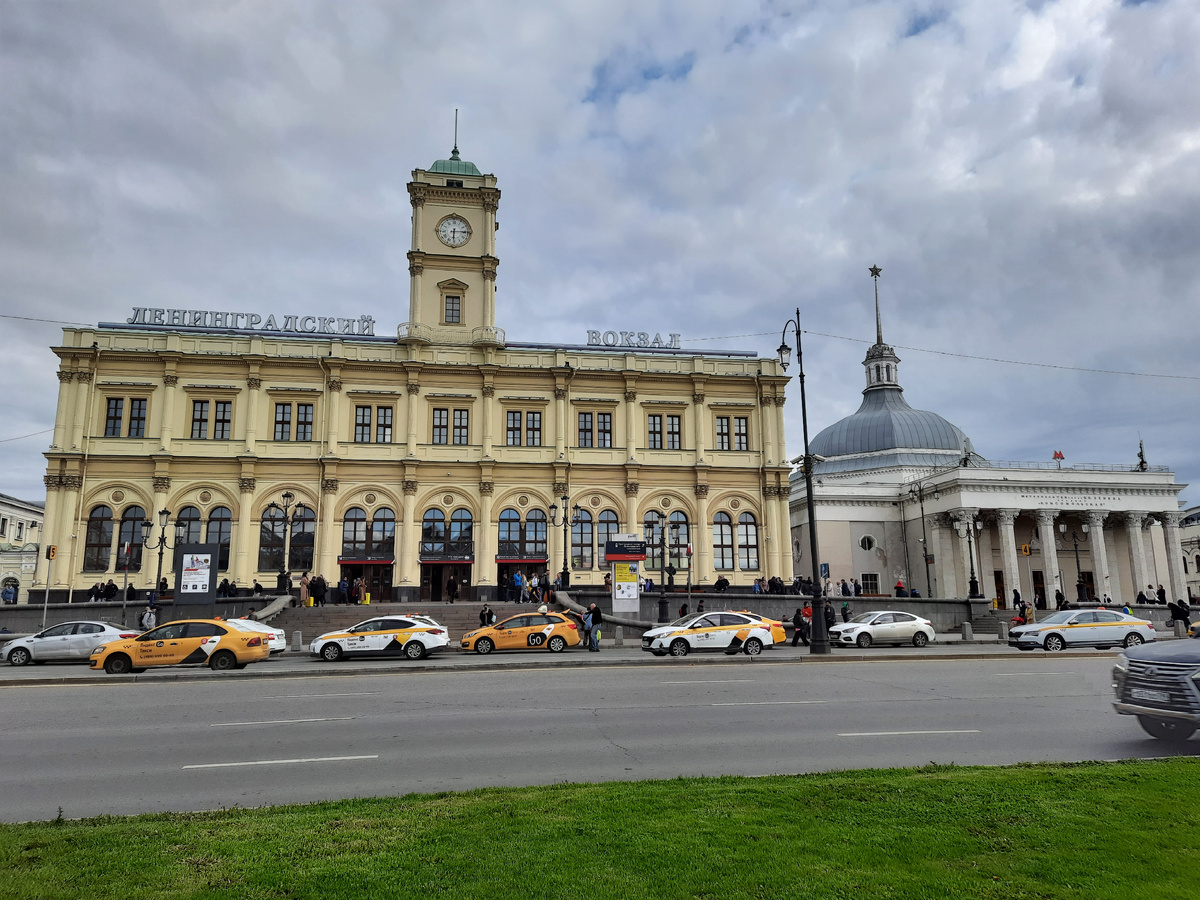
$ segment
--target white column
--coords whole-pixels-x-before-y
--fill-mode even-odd
[[[408,398],[406,416],[407,436],[406,455],[412,457],[417,455],[418,442],[417,431],[418,424],[417,419],[417,399],[420,389],[419,384],[410,381],[407,385],[407,394]]]
[[[1089,530],[1088,540],[1091,548],[1094,573],[1095,589],[1100,600],[1107,594],[1110,600],[1115,600],[1116,596],[1110,588],[1110,583],[1107,549],[1105,544],[1104,523],[1107,513],[1100,510],[1088,510],[1085,515]]]
[[[405,480],[403,487],[405,496],[402,512],[401,527],[399,539],[398,567],[396,584],[420,589],[418,546],[419,532],[417,526],[417,518],[420,514],[415,501],[417,486],[416,480]]]
[[[1042,557],[1046,595],[1045,600],[1048,609],[1053,609],[1055,604],[1055,591],[1061,590],[1067,595],[1060,578],[1059,565],[1056,546],[1057,534],[1055,530],[1054,520],[1060,511],[1056,509],[1039,509],[1035,511]]]
[[[567,389],[563,387],[556,387],[554,392],[555,398],[555,417],[556,421],[555,428],[555,451],[559,460],[564,459],[567,444],[568,424],[566,420],[567,414]]]
[[[768,578],[780,575],[781,571],[780,554],[780,540],[782,531],[778,523],[777,507],[778,489],[775,485],[767,485],[763,491],[763,523],[765,534],[770,538],[767,543],[765,564],[764,569]]]
[[[1142,527],[1147,515],[1143,512],[1130,511],[1125,513],[1125,522],[1129,547],[1133,585],[1133,597],[1135,598],[1138,591],[1143,591],[1147,584],[1147,574],[1145,560]],[[1146,598],[1152,602],[1154,598]]]
[[[253,500],[256,483],[254,478],[244,477],[239,479],[240,494],[238,519],[233,540],[234,548],[233,573],[240,585],[249,588],[257,571],[257,561],[253,556],[254,550],[252,542],[255,534],[259,531],[252,523],[254,517]]]
[[[976,548],[978,556],[979,571],[978,575],[981,595],[990,599],[995,596],[995,581],[994,577],[995,567],[992,536],[992,530],[985,521],[983,529],[976,532]]]
[[[337,564],[337,557],[342,537],[341,530],[336,527],[337,496],[339,489],[339,481],[335,478],[322,478],[321,489],[323,493],[319,525],[319,538],[317,550],[318,555],[316,564],[319,572],[335,585],[340,578],[340,569]]]
[[[1116,562],[1119,557],[1117,549],[1117,531],[1115,527],[1104,531],[1104,538],[1105,556],[1107,567],[1108,576],[1107,583],[1107,591],[1110,598],[1115,604],[1120,605],[1127,602],[1122,582],[1122,577]]]
[[[1013,589],[1020,589],[1020,577],[1014,526],[1015,520],[1021,511],[1014,509],[999,509],[997,513],[997,525],[1000,541],[1005,584],[1007,596],[1003,599],[1007,604],[1011,602]],[[1022,598],[1032,602],[1032,597],[1027,598],[1022,594]]]
[[[780,524],[780,559],[782,570],[781,577],[789,587],[794,579],[794,564],[790,524],[790,483],[786,483],[779,488],[779,496],[777,501],[778,517]]]
[[[1187,598],[1186,581],[1182,565],[1183,553],[1179,533],[1179,524],[1182,518],[1181,512],[1169,512],[1161,514],[1170,583],[1168,600],[1175,601]]]
[[[693,555],[692,562],[693,570],[692,574],[693,584],[711,584],[713,579],[712,556],[712,525],[708,508],[708,484],[695,486],[697,519],[692,528]]]
[[[498,534],[498,526],[493,524],[492,515],[494,481],[480,481],[480,521],[475,524],[474,531],[475,568],[473,575],[475,585],[491,585],[495,583],[491,576],[495,562],[496,551],[493,541],[493,533]]]
[[[939,548],[935,558],[935,570],[939,586],[937,592],[938,597],[946,599],[957,598],[966,593],[960,592],[958,587],[957,568],[954,547],[957,537],[948,518],[937,517],[933,526],[934,534],[931,542]],[[890,589],[892,585],[881,585],[881,589]]]

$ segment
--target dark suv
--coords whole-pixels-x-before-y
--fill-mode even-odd
[[[1114,707],[1119,714],[1136,716],[1142,728],[1155,738],[1176,742],[1187,740],[1200,726],[1200,639],[1194,638],[1150,644],[1127,649],[1118,658],[1113,670],[1113,685],[1116,696]]]

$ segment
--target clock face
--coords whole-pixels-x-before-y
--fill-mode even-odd
[[[461,247],[470,239],[472,233],[469,225],[462,217],[451,215],[442,220],[437,227],[437,234],[440,240],[452,247]]]

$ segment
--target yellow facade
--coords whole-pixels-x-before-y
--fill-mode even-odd
[[[288,492],[312,512],[300,523],[292,573],[309,568],[303,547],[312,540],[311,567],[332,581],[366,571],[377,596],[440,599],[449,572],[474,596],[493,597],[498,578],[513,571],[559,573],[564,551],[564,529],[535,522],[565,497],[591,519],[589,551],[582,523],[570,554],[572,583],[601,584],[601,529],[640,533],[648,515],[687,520],[676,543],[694,545],[693,582],[709,585],[722,574],[737,585],[761,576],[791,578],[782,407],[786,380],[773,360],[746,354],[515,344],[495,325],[496,217],[500,196],[493,176],[436,171],[417,170],[408,189],[414,206],[409,316],[393,339],[354,333],[354,322],[299,317],[291,321],[308,333],[249,331],[247,319],[190,312],[136,313],[132,324],[64,329],[57,414],[48,467],[45,542],[59,545],[51,590],[82,589],[122,572],[122,540],[142,535],[132,521],[166,510],[189,517],[194,539],[229,536],[225,576],[246,588],[255,579],[272,588],[277,573],[279,528],[266,525],[268,552],[261,552],[268,505]],[[155,551],[149,549],[133,583],[147,588],[155,581]],[[732,536],[712,524],[727,515]],[[105,551],[104,509],[112,519]],[[45,585],[45,559],[37,577]]]

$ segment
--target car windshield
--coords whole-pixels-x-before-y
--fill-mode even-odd
[[[1041,619],[1037,624],[1062,624],[1066,622],[1078,612],[1071,610],[1061,610],[1053,613]]]
[[[871,622],[878,613],[872,612],[858,615],[850,620],[850,624],[865,624]]]
[[[699,617],[695,614],[691,614],[680,618],[670,623],[670,627],[683,627]]]

